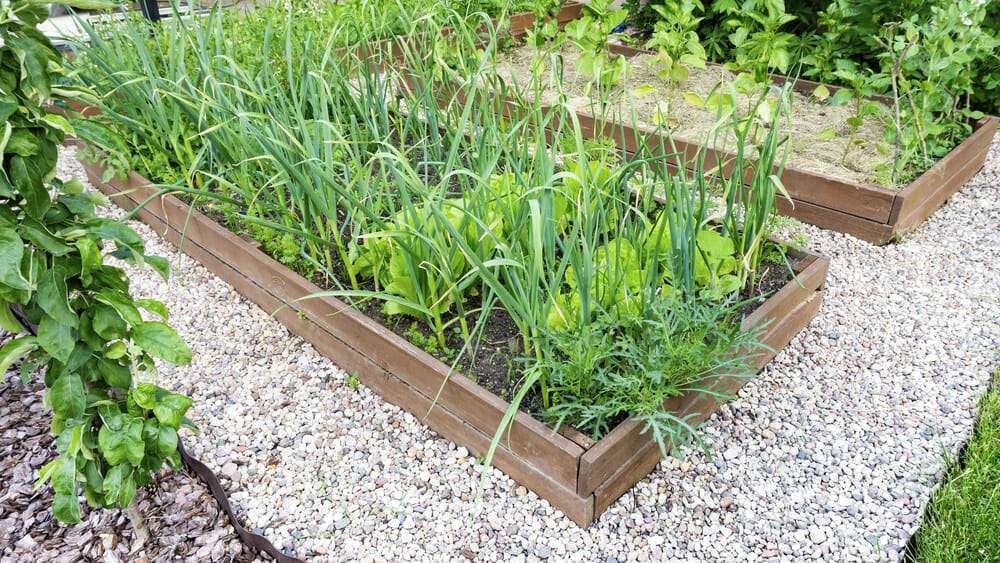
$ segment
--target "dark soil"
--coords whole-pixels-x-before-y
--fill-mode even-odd
[[[740,299],[746,302],[740,310],[743,318],[748,316],[761,305],[769,297],[786,285],[793,277],[789,270],[788,265],[782,262],[771,261],[763,263],[764,269],[761,275],[754,284],[750,285],[741,292]]]

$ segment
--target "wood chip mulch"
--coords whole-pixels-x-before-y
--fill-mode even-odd
[[[0,562],[87,561],[119,562],[186,561],[254,561],[254,555],[242,545],[225,513],[221,512],[207,488],[198,478],[183,471],[164,472],[146,489],[139,492],[135,500],[146,521],[150,536],[144,545],[136,545],[134,529],[123,510],[90,510],[83,504],[81,524],[66,526],[54,520],[49,510],[53,495],[48,485],[36,491],[33,487],[40,468],[56,455],[53,438],[49,432],[50,414],[43,404],[44,386],[39,380],[22,385],[16,367],[0,379]]]

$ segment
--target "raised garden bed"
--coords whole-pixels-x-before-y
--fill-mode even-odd
[[[973,125],[974,131],[966,140],[913,181],[897,190],[886,188],[855,178],[837,177],[834,172],[791,163],[783,170],[782,181],[791,199],[778,198],[778,212],[823,228],[843,232],[876,244],[890,242],[916,227],[962,186],[982,167],[997,128],[998,117],[986,116]],[[627,154],[634,154],[642,147],[660,147],[666,138],[652,126],[628,125],[609,119],[596,118],[586,111],[576,111],[582,132],[588,138],[610,139]],[[704,148],[699,142],[674,137],[674,144],[687,162],[692,162],[699,150],[706,154],[706,167],[720,161],[726,162],[732,154]],[[818,83],[781,76],[771,76],[776,83],[792,82],[795,91],[807,96],[817,87]],[[609,45],[612,52],[630,58],[653,53],[621,45]],[[508,98],[506,108],[510,115],[517,115],[517,102]],[[439,91],[449,98],[454,89],[441,87]],[[870,147],[854,148],[854,153],[875,150]],[[544,106],[543,111],[550,111],[552,106]],[[709,69],[720,69],[719,65],[712,65]],[[675,116],[682,121],[684,116]]]
[[[448,366],[340,300],[328,297],[299,301],[295,300],[322,290],[265,254],[254,242],[244,240],[172,196],[155,197],[136,216],[250,299],[347,371],[357,373],[361,381],[391,402],[414,414],[440,434],[479,455],[485,452],[509,405],[468,378],[451,372]],[[660,458],[659,449],[636,421],[626,420],[597,443],[567,427],[557,433],[525,412],[518,412],[492,462],[514,479],[537,493],[581,526],[586,526],[656,466]],[[797,276],[745,318],[743,327],[763,326],[762,341],[771,349],[757,353],[752,364],[759,370],[815,316],[823,299],[828,259],[794,251],[789,257]],[[100,182],[104,170],[100,166],[84,164],[92,184],[125,209],[133,209],[154,194],[149,181],[132,172],[125,181]],[[695,423],[710,417],[720,400],[707,393],[692,393],[670,400],[671,410]],[[727,377],[716,382],[714,391],[733,394],[746,380]]]

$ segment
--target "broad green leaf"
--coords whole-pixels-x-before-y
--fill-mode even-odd
[[[128,350],[127,345],[122,341],[115,341],[104,351],[104,357],[110,360],[116,360],[124,357]]]
[[[75,373],[64,373],[54,382],[48,393],[48,397],[55,414],[65,419],[70,419],[82,416],[86,408],[86,393],[80,376]]]
[[[69,304],[65,270],[56,267],[48,270],[44,273],[39,281],[37,296],[38,305],[49,315],[60,323],[74,328],[78,326],[79,321]]]
[[[632,93],[636,97],[644,97],[650,95],[656,91],[655,87],[651,85],[642,85],[634,88]]]
[[[5,153],[19,155],[25,157],[29,157],[38,153],[39,149],[39,143],[34,133],[25,128],[15,128],[10,137],[4,150]]]
[[[37,490],[51,479],[52,474],[60,463],[59,458],[56,458],[43,465],[39,472],[38,477],[33,485],[33,489]]]
[[[706,102],[698,94],[691,92],[683,92],[683,99],[689,104],[695,107],[702,108],[706,107]]]
[[[24,243],[15,231],[9,228],[0,228],[0,283],[14,289],[27,290],[28,286],[27,282],[23,277],[20,270],[24,249]]]
[[[98,303],[93,306],[91,310],[93,331],[102,338],[106,340],[113,340],[124,338],[127,332],[128,326],[121,317],[116,309],[103,303]]]
[[[75,460],[74,456],[61,455],[56,461],[57,461],[51,475],[51,482],[53,490],[58,494],[75,495],[77,487],[76,482],[77,473]]]
[[[829,98],[830,92],[828,88],[824,84],[819,84],[814,90],[812,94],[814,98],[820,101],[823,101]]]
[[[159,427],[157,443],[159,453],[166,458],[177,450],[178,442],[178,437],[176,428],[168,426]]]
[[[132,334],[133,341],[153,357],[159,358],[175,364],[183,365],[190,364],[192,357],[192,353],[186,344],[171,327],[161,322],[152,321],[150,322],[143,322],[134,327]]]
[[[145,262],[151,266],[161,277],[165,281],[169,281],[169,263],[166,259],[159,256],[147,255],[145,257]]]
[[[190,407],[192,402],[189,398],[178,394],[170,393],[158,399],[153,411],[161,426],[166,426],[178,428],[181,422],[182,417]]]
[[[37,338],[33,336],[24,336],[13,340],[0,347],[0,376],[5,375],[13,362],[25,354],[37,348],[38,346]]]
[[[25,329],[17,319],[10,308],[11,304],[0,300],[0,327],[8,333],[17,334],[25,331]]]
[[[1,121],[9,125],[9,117],[15,113],[20,106],[20,104],[16,97],[10,94],[0,95],[0,121]],[[4,152],[3,142],[0,142],[0,153]]]
[[[817,136],[817,140],[827,141],[835,139],[837,136],[837,132],[834,128],[830,127],[822,130]]]
[[[142,323],[142,317],[138,310],[130,299],[116,292],[106,289],[99,292],[95,297],[100,302],[111,306],[118,313],[120,317],[130,325],[137,326]],[[102,268],[101,273],[109,272],[109,268]]]
[[[75,494],[58,494],[54,495],[52,510],[53,516],[62,523],[67,524],[75,524],[80,522],[80,509],[77,495]]]
[[[103,477],[97,464],[94,460],[89,460],[85,466],[84,471],[87,487],[103,494]]]
[[[81,257],[81,279],[85,285],[90,285],[92,278],[92,274],[100,268],[102,264],[102,259],[100,249],[96,243],[90,238],[81,238],[74,243],[79,252]]]
[[[26,217],[20,226],[20,233],[23,238],[31,242],[41,249],[56,256],[63,256],[73,252],[73,247],[64,243],[62,240],[55,236],[39,221],[30,217]]]
[[[169,312],[166,306],[162,302],[151,299],[141,299],[136,300],[136,304],[140,307],[155,314],[166,321],[169,317]]]
[[[131,472],[131,468],[125,465],[118,464],[114,464],[115,466],[108,470],[103,479],[102,487],[106,500],[109,505],[117,501],[121,490],[122,484],[127,474]]]
[[[131,471],[124,477],[119,491],[118,500],[118,506],[121,508],[126,508],[130,505],[136,494],[135,472]]]
[[[116,361],[100,358],[97,363],[98,370],[104,380],[110,387],[122,389],[130,389],[132,380],[131,373],[131,369],[127,366],[123,366]]]
[[[144,443],[141,435],[143,425],[141,421],[132,419],[127,421],[118,429],[114,429],[109,425],[102,426],[98,434],[98,443],[102,454],[110,465],[118,465],[126,461],[134,465],[141,463],[144,453]]]
[[[43,316],[38,326],[37,336],[38,342],[44,350],[56,359],[63,363],[66,363],[74,349],[76,341],[73,335],[73,329],[57,321],[52,316]]]
[[[143,383],[136,386],[136,387],[132,392],[132,397],[135,402],[144,409],[152,410],[156,405],[157,386],[147,383]]]
[[[62,133],[72,135],[73,131],[72,127],[66,118],[60,115],[51,113],[42,117],[42,122],[51,127],[62,132]]]
[[[100,218],[94,218],[87,222],[88,232],[102,239],[108,240],[112,240],[129,249],[141,256],[143,253],[144,245],[141,237],[133,230],[125,224],[118,221]]]
[[[83,443],[83,436],[85,428],[83,424],[77,424],[67,430],[70,432],[70,437],[66,452],[69,455],[74,457],[79,453]]]

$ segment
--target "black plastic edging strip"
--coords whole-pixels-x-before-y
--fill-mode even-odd
[[[209,488],[218,505],[227,515],[240,540],[249,547],[270,556],[280,563],[305,563],[304,560],[286,554],[277,549],[271,542],[262,536],[249,531],[240,524],[229,501],[228,496],[215,473],[202,462],[188,454],[181,441],[178,440],[178,449],[183,465],[198,476]]]

